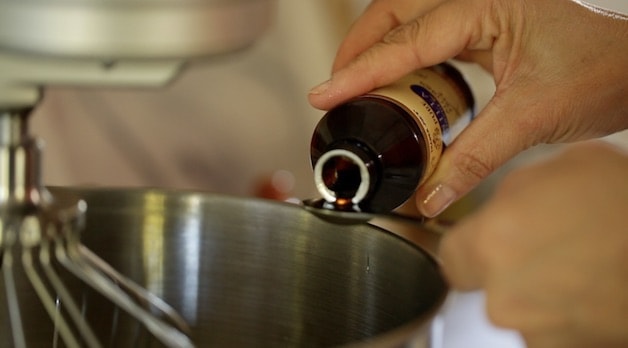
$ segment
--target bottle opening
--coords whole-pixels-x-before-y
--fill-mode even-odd
[[[322,171],[322,178],[324,183],[331,191],[335,192],[336,200],[351,200],[356,194],[360,186],[361,181],[360,168],[351,158],[344,156],[337,156],[330,159],[324,163]]]
[[[367,166],[361,158],[353,152],[342,149],[336,149],[325,153],[321,156],[315,166],[314,171],[315,181],[317,189],[321,194],[325,200],[336,205],[357,205],[367,195],[370,183],[369,172]]]

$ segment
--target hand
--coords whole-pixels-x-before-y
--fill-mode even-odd
[[[495,169],[521,151],[539,143],[570,142],[604,135],[628,128],[628,58],[628,17],[598,10],[570,0],[428,0],[380,0],[373,3],[356,23],[338,52],[331,79],[312,90],[309,96],[311,104],[322,109],[328,109],[348,99],[394,81],[414,69],[430,66],[454,57],[476,62],[492,72],[496,85],[495,95],[466,130],[445,151],[437,169],[417,192],[417,207],[425,216],[434,216],[470,190]]]
[[[332,73],[344,67],[360,54],[383,39],[392,30],[403,24],[408,23],[445,1],[446,0],[373,0],[362,15],[356,20],[338,50],[333,66]]]
[[[475,214],[460,222],[442,240],[440,254],[446,276],[453,287],[465,290],[480,288],[485,289],[488,316],[497,325],[518,330],[526,340],[529,348],[546,347],[628,347],[628,187],[628,154],[600,141],[575,145],[554,160],[517,170],[508,175],[497,189],[493,198]]]

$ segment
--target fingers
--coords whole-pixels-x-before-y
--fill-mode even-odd
[[[492,202],[475,215],[462,222],[446,234],[441,243],[439,254],[445,276],[453,288],[463,290],[485,289],[487,314],[495,325],[527,332],[550,328],[558,330],[568,326],[567,318],[564,314],[565,303],[560,296],[562,287],[568,287],[576,269],[565,272],[555,269],[559,264],[552,257],[554,246],[559,247],[561,240],[553,236],[546,241],[542,235],[531,239],[525,233],[535,225],[520,221],[527,214],[507,213],[517,206],[502,200],[498,203]],[[538,291],[542,287],[548,291]]]
[[[331,79],[309,91],[309,100],[312,105],[321,109],[328,109],[350,98],[367,92],[373,89],[393,82],[415,69],[434,65],[456,56],[471,42],[474,47],[481,35],[477,31],[481,26],[485,11],[470,11],[469,6],[477,6],[476,2],[452,0],[441,4],[431,11],[406,24],[399,26],[388,34],[380,41],[362,53],[355,59],[333,74]]]
[[[473,232],[479,227],[476,223],[477,219],[471,220],[467,219],[456,226],[454,231],[447,232],[443,237],[440,244],[439,253],[439,257],[442,263],[445,276],[452,287],[459,290],[468,291],[478,289],[483,285],[485,270],[484,272],[486,262],[479,257],[482,253],[475,248],[478,244],[472,239],[476,238]]]
[[[497,186],[492,198],[476,212],[451,229],[441,241],[440,257],[444,273],[452,287],[464,290],[480,288],[485,289],[487,313],[492,322],[498,326],[516,329],[524,335],[530,347],[574,347],[599,346],[610,347],[619,342],[628,342],[625,327],[627,321],[625,293],[628,275],[625,270],[626,256],[625,215],[621,209],[626,206],[628,188],[625,184],[625,175],[628,164],[626,153],[602,142],[590,142],[574,146],[553,158],[511,171]]]
[[[372,1],[365,11],[355,22],[341,44],[338,51],[334,62],[332,71],[334,72],[344,67],[349,62],[361,53],[382,39],[390,31],[400,25],[408,22],[429,10],[445,0],[421,0],[423,1],[409,0],[383,1]]]

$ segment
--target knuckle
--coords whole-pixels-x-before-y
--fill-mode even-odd
[[[391,46],[403,46],[406,48],[409,55],[415,62],[415,64],[421,65],[423,64],[421,60],[422,55],[420,54],[421,48],[417,46],[417,40],[425,34],[423,31],[426,26],[424,22],[427,20],[423,17],[420,17],[416,19],[398,26],[392,30],[382,38],[381,44]]]
[[[525,134],[529,136],[531,142],[523,144],[526,147],[530,147],[541,141],[541,139],[547,139],[549,131],[552,127],[552,119],[547,119],[539,116],[539,114],[533,114],[511,118],[512,127],[517,130],[521,134]]]
[[[467,185],[474,185],[479,182],[493,172],[494,169],[492,165],[483,158],[471,152],[465,152],[457,155],[453,160],[454,166]]]
[[[418,21],[412,21],[405,24],[397,26],[385,35],[382,40],[382,43],[387,44],[395,45],[396,44],[405,44],[412,41],[416,36],[419,30],[419,25]]]

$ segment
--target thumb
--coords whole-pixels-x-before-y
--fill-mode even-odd
[[[535,114],[534,107],[528,102],[530,98],[525,97],[526,93],[521,89],[511,87],[508,92],[493,98],[470,124],[443,153],[441,158],[434,172],[419,188],[416,195],[418,209],[424,216],[431,217],[438,215],[452,203],[470,191],[496,169],[520,152],[546,139],[545,132],[549,129],[541,117],[529,117]]]

